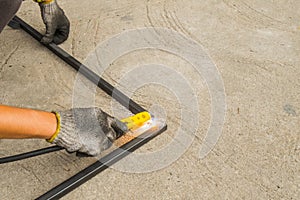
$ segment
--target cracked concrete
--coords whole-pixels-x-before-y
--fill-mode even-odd
[[[141,49],[122,55],[109,64],[102,76],[127,94],[132,94],[132,98],[148,109],[165,113],[169,130],[138,150],[138,154],[160,151],[173,142],[179,150],[186,144],[186,140],[178,140],[177,134],[180,127],[185,138],[193,138],[193,143],[187,147],[180,157],[170,164],[160,169],[145,173],[128,173],[121,170],[124,163],[134,170],[143,167],[143,163],[130,162],[132,157],[98,175],[62,199],[299,199],[300,175],[299,165],[300,83],[300,24],[300,1],[239,1],[227,0],[205,1],[193,0],[189,1],[177,0],[92,1],[59,1],[71,21],[71,29],[70,38],[60,46],[81,61],[91,56],[95,48],[119,34],[146,27],[161,27],[170,29],[178,32],[202,45],[204,49],[218,69],[224,84],[227,108],[225,122],[220,139],[211,153],[203,159],[199,159],[199,151],[203,144],[212,119],[212,99],[206,77],[196,71],[189,61],[177,55],[158,49]],[[77,74],[67,65],[22,31],[6,28],[0,36],[0,103],[10,105],[51,111],[73,107]],[[34,199],[95,161],[95,158],[78,158],[63,151],[0,166],[0,199]],[[137,69],[154,64],[165,66],[179,74],[190,86],[198,103],[198,108],[189,110],[189,104],[183,104],[174,92],[184,93],[188,88],[178,85],[176,91],[170,91],[171,85],[153,84],[146,84],[136,89],[128,86],[123,80]],[[32,140],[0,140],[0,148],[1,156],[10,155],[49,146],[45,141],[30,139]],[[18,15],[42,33],[44,29],[37,4],[25,0]],[[120,107],[97,88],[93,104],[120,118],[127,114],[124,108]],[[170,157],[174,156],[174,152],[168,152],[148,164],[155,167]],[[181,113],[195,113],[195,109],[200,119],[196,122],[186,117]],[[108,59],[96,54],[96,63],[105,63]],[[166,81],[172,73],[160,73],[158,77]],[[81,93],[80,99],[90,103],[87,93]],[[140,38],[130,38],[128,46],[132,46]],[[197,130],[192,130],[189,125],[197,123]],[[117,49],[104,55],[114,54],[121,49]],[[140,80],[142,76],[133,77],[134,81]]]
[[[18,45],[12,52],[8,54],[7,58],[5,59],[4,60],[1,65],[0,70],[0,72],[3,70],[4,66],[8,64],[8,62],[18,49],[19,47]]]

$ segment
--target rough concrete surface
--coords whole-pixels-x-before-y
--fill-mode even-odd
[[[138,154],[161,150],[173,141],[178,148],[186,144],[182,141],[174,139],[178,130],[187,137],[192,137],[193,141],[175,161],[158,169],[143,173],[143,165],[135,174],[135,165],[130,166],[131,172],[122,172],[122,165],[130,164],[130,158],[118,166],[105,171],[67,195],[62,199],[300,199],[299,133],[300,117],[300,1],[217,0],[209,1],[189,0],[149,0],[95,1],[64,0],[60,2],[71,22],[71,31],[69,39],[60,46],[82,62],[98,45],[120,33],[146,27],[162,27],[173,30],[202,45],[206,53],[216,65],[224,84],[226,100],[226,115],[221,135],[214,149],[206,157],[199,159],[199,153],[209,128],[213,110],[212,95],[207,83],[208,77],[198,73],[188,61],[175,54],[157,49],[141,49],[129,52],[114,60],[102,75],[116,86],[124,76],[137,67],[158,64],[169,67],[189,83],[198,105],[191,110],[177,98],[176,92],[169,89],[168,85],[146,84],[131,92],[126,84],[118,86],[126,93],[132,93],[132,98],[148,109],[163,111],[166,116],[169,130],[138,150]],[[23,31],[6,28],[0,36],[0,104],[39,109],[48,111],[66,109],[72,107],[76,74],[73,70]],[[95,161],[95,158],[78,158],[63,151],[0,166],[0,199],[34,199]],[[5,156],[50,146],[45,141],[33,140],[0,140],[0,155]],[[30,1],[24,1],[18,15],[41,32],[45,30],[37,5]],[[94,104],[119,117],[123,117],[124,111],[117,112],[109,97],[97,90]],[[154,168],[174,154],[170,152],[151,161]],[[190,116],[187,120],[181,115],[185,109],[193,116],[196,112],[198,116],[196,123]],[[185,95],[186,88],[182,85],[175,85],[179,93]],[[167,79],[169,73],[157,73],[159,78],[163,80]],[[139,38],[129,38],[129,46],[139,42]],[[197,124],[196,129],[190,128],[192,124]]]

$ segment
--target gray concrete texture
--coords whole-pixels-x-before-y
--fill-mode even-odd
[[[165,66],[179,74],[189,83],[197,103],[197,109],[189,110],[191,116],[197,113],[199,122],[193,122],[193,118],[184,119],[181,114],[189,105],[179,101],[175,92],[164,85],[148,83],[133,91],[125,85],[119,84],[123,92],[132,93],[132,98],[148,109],[161,110],[165,113],[169,130],[137,151],[141,154],[162,150],[168,144],[175,143],[175,148],[185,145],[185,150],[175,161],[156,170],[151,171],[170,156],[175,156],[171,152],[151,161],[150,171],[142,173],[145,166],[139,166],[139,173],[134,173],[136,162],[130,163],[130,159],[116,167],[108,169],[67,195],[62,199],[299,199],[300,177],[299,153],[300,101],[300,1],[216,0],[212,1],[156,0],[91,1],[67,0],[58,2],[65,11],[71,22],[71,31],[69,39],[60,46],[82,62],[102,43],[125,31],[153,27],[162,27],[173,30],[200,44],[217,67],[224,84],[226,100],[226,115],[221,135],[215,147],[205,158],[199,159],[199,152],[203,144],[211,122],[213,106],[212,95],[207,82],[209,78],[196,71],[194,66],[182,57],[159,49],[144,49],[128,52],[112,62],[101,75],[116,86],[124,76],[139,66],[158,64]],[[25,33],[23,31],[6,28],[0,36],[0,104],[39,109],[48,111],[72,108],[76,74],[71,68]],[[95,161],[95,158],[79,158],[63,151],[0,166],[0,199],[32,199],[42,194]],[[6,156],[50,146],[46,141],[31,139],[29,140],[0,140],[0,156]],[[45,31],[37,4],[26,0],[17,14],[41,32]],[[97,90],[94,104],[119,117],[123,117],[125,111],[114,106],[108,96]],[[191,146],[174,138],[180,128],[185,136],[193,139]],[[158,77],[165,80],[169,73],[158,73]],[[132,172],[124,172],[122,165],[129,165]],[[176,89],[183,94],[186,88],[179,84]],[[197,124],[196,129],[189,128],[192,122]],[[135,39],[131,37],[130,42],[134,43]]]

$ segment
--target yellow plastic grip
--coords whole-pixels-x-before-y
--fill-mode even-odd
[[[149,113],[145,111],[146,112],[142,112],[135,115],[121,120],[122,122],[126,124],[129,130],[132,130],[140,127],[146,122],[151,119],[151,117],[150,113]]]

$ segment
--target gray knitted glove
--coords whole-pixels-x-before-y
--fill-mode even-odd
[[[46,26],[46,33],[42,39],[41,42],[45,44],[49,44],[49,43],[53,42],[56,44],[60,44],[64,42],[68,37],[70,28],[70,23],[64,12],[58,5],[56,1],[57,0],[35,0],[36,2],[40,2],[39,4],[43,21]]]
[[[59,130],[58,134],[54,136],[48,141],[57,145],[65,148],[69,152],[78,152],[90,155],[95,156],[99,154],[111,146],[112,142],[120,136],[127,131],[127,126],[123,123],[116,119],[110,116],[98,108],[75,108],[70,110],[62,111],[56,114],[58,120],[58,124]]]

